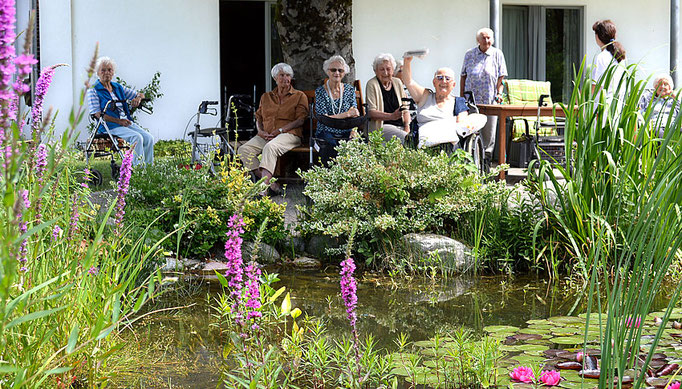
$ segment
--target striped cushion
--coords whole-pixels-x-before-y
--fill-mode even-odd
[[[505,103],[518,105],[525,104],[532,104],[537,105],[541,95],[545,94],[551,96],[551,84],[549,81],[517,80],[505,80],[507,87],[507,93]],[[529,132],[531,136],[535,136],[535,123],[537,118],[532,116],[528,117],[524,116],[522,120],[520,117],[513,118],[512,139],[517,139],[525,134],[525,124],[523,119],[528,120]],[[556,128],[550,127],[540,128],[538,136],[548,136],[557,135]],[[553,117],[540,117],[541,122],[553,122]],[[545,100],[547,104],[552,104],[551,97]]]

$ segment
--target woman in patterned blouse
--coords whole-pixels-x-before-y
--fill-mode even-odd
[[[316,115],[324,115],[336,119],[354,118],[359,116],[354,89],[352,85],[342,82],[343,77],[350,69],[343,57],[339,55],[335,55],[327,59],[323,64],[323,70],[327,74],[328,78],[323,85],[317,88],[315,92],[315,111]],[[326,167],[328,160],[336,155],[335,146],[338,145],[339,140],[350,138],[351,129],[339,129],[330,127],[323,124],[318,121],[315,133],[315,137],[321,139],[320,146],[320,158]]]

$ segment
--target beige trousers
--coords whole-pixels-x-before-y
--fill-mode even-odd
[[[301,138],[295,135],[288,133],[283,133],[278,135],[273,140],[267,141],[259,136],[255,136],[250,140],[238,148],[237,153],[245,167],[249,170],[255,170],[260,167],[265,169],[272,174],[276,166],[277,158],[285,153],[301,144]],[[258,159],[258,154],[263,154],[259,163]]]

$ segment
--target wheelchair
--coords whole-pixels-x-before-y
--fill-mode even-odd
[[[471,160],[477,171],[485,175],[490,169],[490,162],[485,159],[485,150],[480,132],[480,128],[468,129],[470,128],[463,128],[458,131],[459,140],[456,144],[446,143],[431,147],[436,150],[442,150],[449,154],[453,153],[456,149],[461,149],[471,156]],[[402,101],[409,104],[412,120],[410,124],[410,132],[405,140],[405,145],[416,149],[419,144],[419,125],[416,119],[416,106],[414,100],[410,98],[406,98]],[[465,91],[464,96],[469,113],[479,114],[479,110],[475,103],[473,92]]]
[[[219,105],[219,101],[202,101],[198,107],[194,129],[187,134],[190,138],[191,144],[191,164],[198,166],[207,166],[211,173],[215,174],[215,167],[226,157],[235,157],[238,137],[249,139],[255,132],[253,123],[255,111],[254,105],[247,103],[252,97],[248,95],[231,95],[228,99],[224,114],[225,120],[225,127],[211,127],[201,128],[200,120],[202,115],[217,116],[218,109],[210,106]]]
[[[108,122],[103,119],[106,112],[112,105],[121,104],[129,104],[128,100],[116,100],[112,99],[107,102],[105,106],[99,113],[99,118],[95,113],[89,116],[90,125],[94,128],[86,142],[80,142],[79,146],[84,152],[87,166],[90,166],[90,162],[91,158],[110,157],[110,163],[111,175],[114,180],[118,181],[120,174],[120,167],[115,160],[115,155],[118,155],[121,160],[123,159],[123,151],[127,150],[131,147],[123,139],[112,134],[110,130]],[[93,168],[86,180],[91,186],[100,186],[103,182],[103,177],[100,171]],[[137,109],[148,114],[152,113],[151,109],[144,105],[150,99],[142,99]]]

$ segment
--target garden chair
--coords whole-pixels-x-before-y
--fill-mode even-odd
[[[540,116],[540,107],[551,104],[551,83],[547,81],[521,80],[506,80],[507,93],[505,99],[505,104],[516,105],[538,105],[537,116],[510,117],[506,123],[507,139],[507,160],[512,167],[527,167],[530,160],[539,158],[561,164],[565,164],[565,154],[563,138],[564,123],[557,121],[554,117]]]

